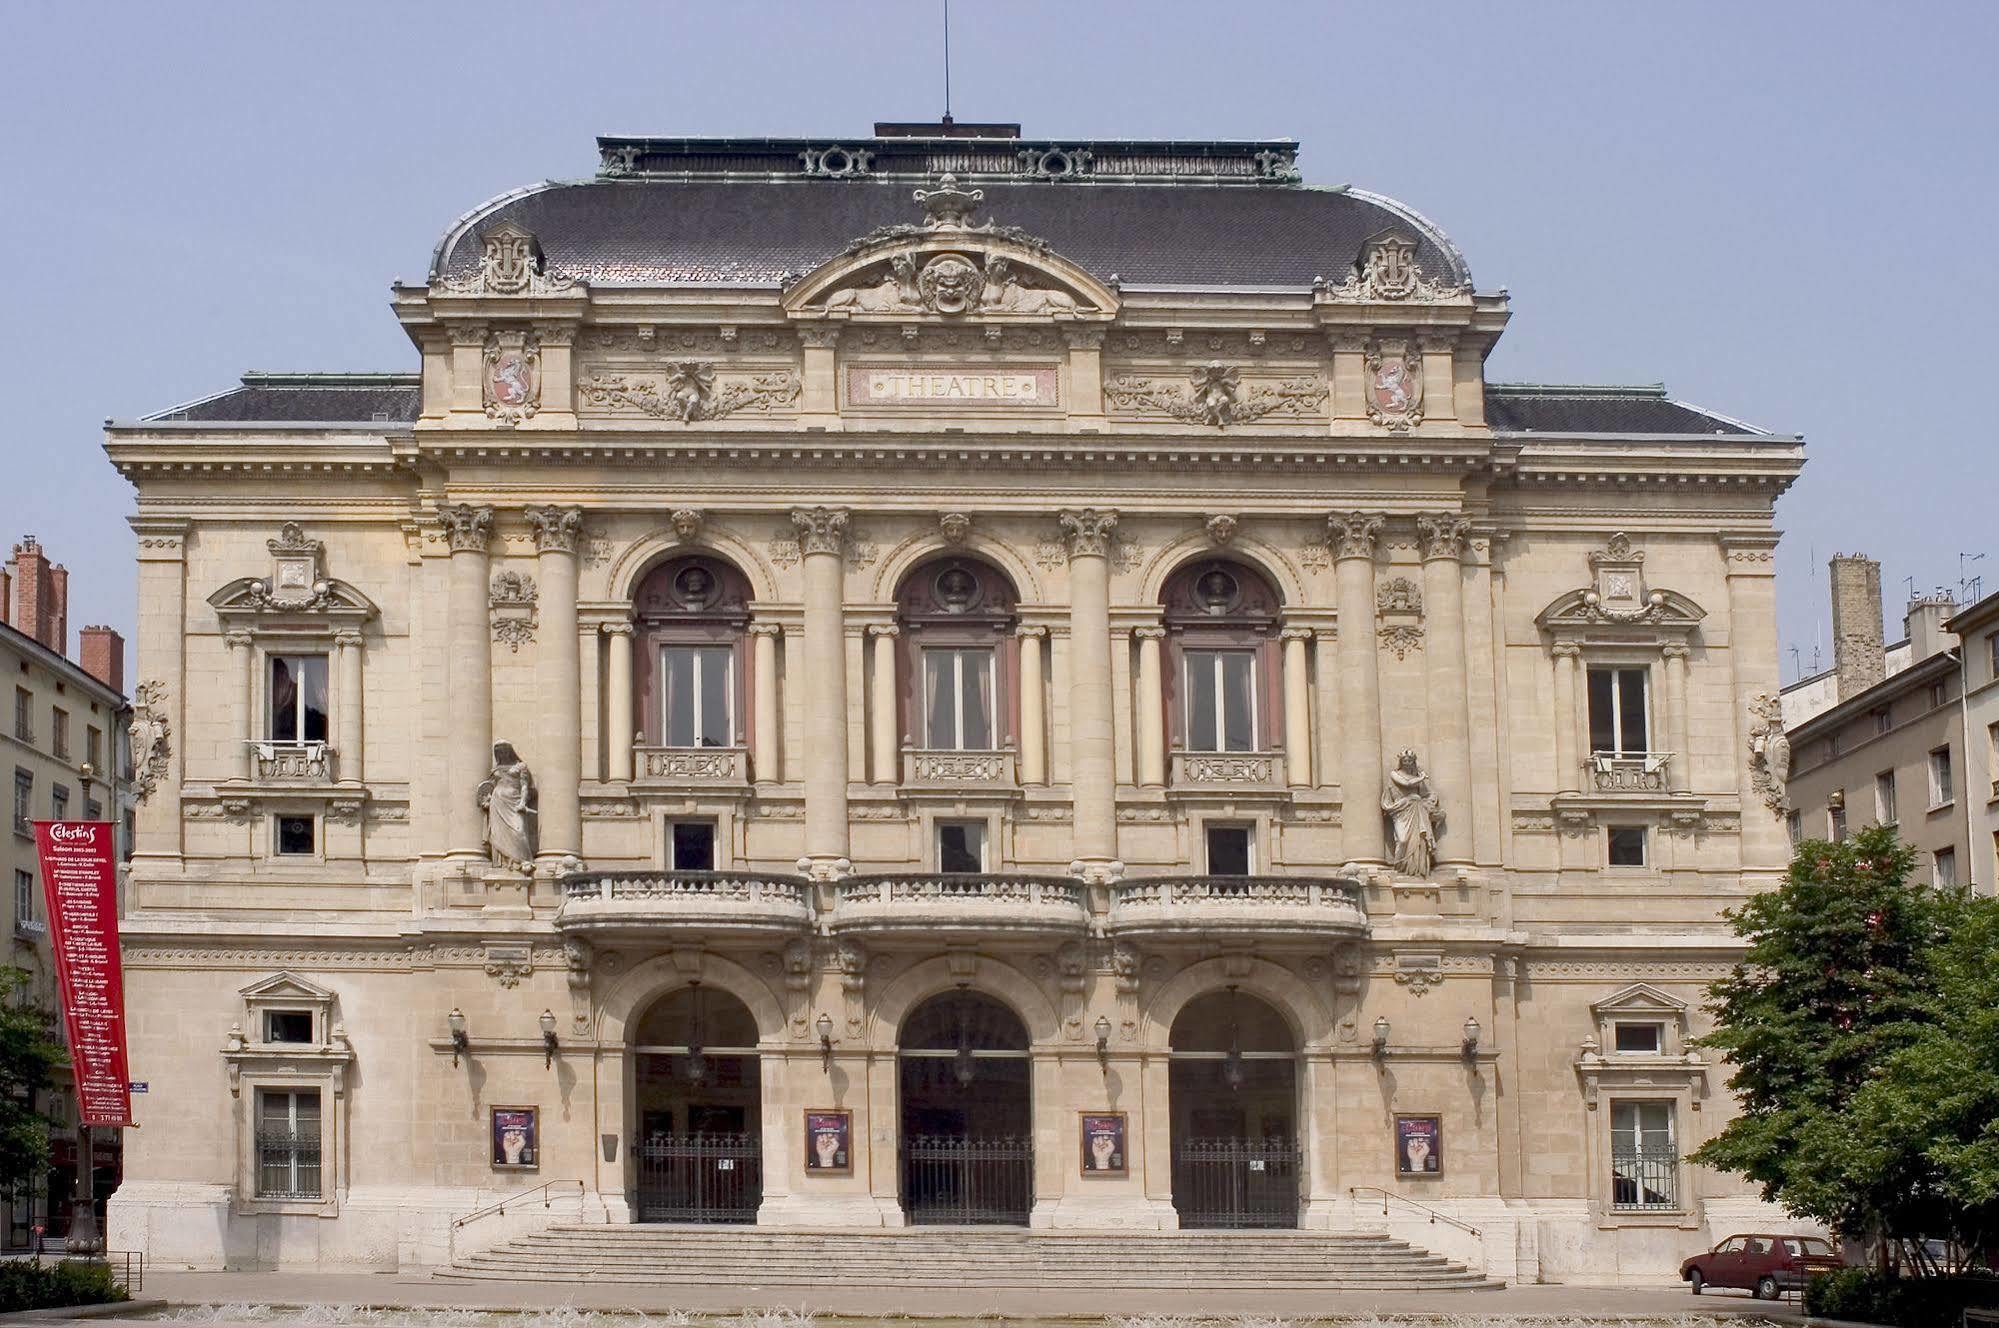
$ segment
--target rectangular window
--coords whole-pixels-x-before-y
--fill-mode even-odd
[[[1254,652],[1246,650],[1188,650],[1184,652],[1186,683],[1186,729],[1188,750],[1207,752],[1257,750]]]
[[[1613,1208],[1624,1210],[1669,1210],[1677,1208],[1677,1152],[1674,1139],[1674,1106],[1669,1102],[1614,1102],[1611,1115]]]
[[[1847,818],[1843,803],[1828,807],[1828,839],[1835,843],[1843,842],[1847,835]]]
[[[62,784],[54,784],[51,790],[51,819],[60,821],[68,819],[68,808],[71,791]]]
[[[123,843],[121,847],[121,856],[123,861],[130,861],[134,851],[136,835],[136,813],[131,811],[126,811],[123,817],[124,833]]]
[[[1617,1053],[1655,1055],[1663,1050],[1663,1026],[1657,1023],[1617,1023],[1614,1028],[1614,1048]]]
[[[51,707],[51,752],[56,758],[65,760],[69,758],[69,713],[60,707]]]
[[[1999,799],[1999,721],[1988,726],[1988,769],[1993,775],[1992,798]]]
[[[1945,683],[1941,680],[1930,683],[1928,689],[1928,704],[1931,709],[1942,708],[1947,702],[1947,689]]]
[[[258,1159],[257,1196],[274,1199],[319,1199],[322,1193],[321,1166],[320,1090],[316,1089],[264,1090],[259,1093],[256,1135]]]
[[[323,742],[328,739],[328,664],[325,655],[274,656],[268,661],[268,722],[266,736],[269,741],[290,743]]]
[[[1843,731],[1835,730],[1826,738],[1826,750],[1828,758],[1838,757],[1841,753],[1843,748]]]
[[[1933,853],[1933,884],[1938,887],[1949,888],[1957,885],[1957,873],[1954,848],[1940,848]]]
[[[1623,668],[1592,668],[1588,670],[1588,701],[1592,752],[1619,756],[1646,754],[1649,750],[1647,692],[1648,671],[1641,667]]]
[[[32,743],[34,738],[33,717],[33,696],[29,690],[17,687],[14,728],[16,738],[24,742]]]
[[[979,822],[939,821],[936,827],[939,872],[949,874],[981,873],[985,871],[985,823]]]
[[[1625,827],[1608,827],[1608,865],[1615,867],[1642,867],[1646,865],[1646,831],[1644,827]]]
[[[102,731],[94,726],[86,726],[85,760],[99,777],[103,777],[105,773],[101,763],[102,749]]]
[[[103,820],[103,808],[101,803],[93,799],[85,801],[84,808],[84,820],[92,822],[97,822]]]
[[[1986,637],[1988,661],[1988,675],[1994,679],[1999,679],[1999,632],[1994,632]]]
[[[315,829],[314,818],[308,815],[281,815],[276,817],[274,830],[276,851],[279,855],[312,855],[315,851]]]
[[[1873,720],[1873,730],[1876,735],[1882,735],[1888,733],[1892,726],[1891,710],[1885,706],[1871,711]]]
[[[669,826],[670,871],[712,871],[716,869],[715,841],[716,827],[714,822],[702,820],[674,821]]]
[[[314,1040],[313,1016],[310,1011],[281,1011],[274,1010],[266,1012],[264,1041],[268,1043],[311,1044]]]
[[[923,650],[923,698],[926,745],[933,749],[964,750],[990,750],[994,748],[994,653],[988,648],[940,648]]]
[[[1210,875],[1233,876],[1253,875],[1252,828],[1244,825],[1212,825],[1205,826],[1206,856],[1206,868]]]
[[[734,737],[733,648],[726,646],[676,646],[663,647],[661,658],[661,713],[663,717],[662,746],[684,748],[732,746]]]
[[[14,872],[14,903],[17,927],[33,920],[34,912],[35,878],[30,870],[18,868]]]
[[[1801,842],[1803,837],[1801,815],[1794,810],[1786,814],[1786,827],[1789,840],[1794,849]]]
[[[1895,772],[1891,769],[1877,773],[1874,780],[1876,821],[1883,825],[1896,823],[1898,819],[1896,808],[1896,797],[1897,793]]]
[[[1944,806],[1954,801],[1954,782],[1950,749],[1946,746],[1932,750],[1929,754],[1930,805],[1932,809]]]
[[[32,835],[31,819],[32,815],[33,773],[17,767],[15,774],[13,816],[13,829],[19,835]]]

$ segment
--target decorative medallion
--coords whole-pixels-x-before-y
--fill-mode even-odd
[[[495,333],[488,339],[483,356],[482,395],[484,411],[488,417],[503,425],[517,425],[538,413],[541,392],[539,348],[533,338],[517,333]]]
[[[1433,302],[1465,298],[1470,292],[1459,286],[1448,286],[1424,276],[1416,257],[1417,241],[1404,234],[1390,230],[1374,237],[1364,245],[1361,257],[1343,284],[1337,287],[1318,287],[1335,300],[1357,302]]]
[[[431,283],[431,293],[443,295],[549,295],[570,292],[580,284],[570,279],[545,275],[543,254],[535,235],[512,222],[502,222],[481,235],[482,252],[478,270],[463,277],[439,277]]]
[[[1366,356],[1368,417],[1376,424],[1400,432],[1421,424],[1423,420],[1423,379],[1420,359],[1416,352],[1405,347],[1384,344],[1369,350]]]

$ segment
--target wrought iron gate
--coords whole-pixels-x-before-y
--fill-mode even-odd
[[[1033,1156],[1030,1138],[982,1138],[919,1136],[904,1138],[902,1149],[901,1202],[910,1223],[930,1225],[1027,1225],[1033,1196]]]
[[[761,1200],[761,1157],[759,1137],[749,1134],[704,1133],[688,1135],[655,1135],[635,1141],[633,1151],[637,1172],[638,1222],[717,1223],[754,1223]]]
[[[1295,1138],[1241,1139],[1183,1139],[1174,1148],[1173,1199],[1182,1227],[1225,1228],[1292,1228],[1298,1224],[1300,1149]]]

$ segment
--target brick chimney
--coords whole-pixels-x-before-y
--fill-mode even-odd
[[[1863,555],[1835,555],[1830,561],[1831,597],[1837,696],[1843,701],[1881,682],[1886,677],[1880,563]]]
[[[1917,664],[1956,647],[1958,640],[1956,634],[1944,631],[1943,624],[1956,610],[1954,599],[1950,594],[1941,591],[1927,596],[1918,596],[1910,600],[1905,618],[1905,626],[1911,645],[1911,664]]]
[[[0,624],[11,625],[12,619],[11,614],[12,598],[11,591],[12,583],[11,562],[0,567]]]
[[[12,625],[18,630],[60,654],[67,654],[67,573],[64,568],[50,564],[34,535],[28,535],[12,548],[16,602]]]
[[[79,662],[83,669],[123,696],[124,643],[121,634],[108,626],[92,625],[82,629],[79,635]]]

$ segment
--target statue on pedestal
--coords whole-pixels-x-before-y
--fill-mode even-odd
[[[1445,818],[1439,800],[1430,792],[1427,773],[1423,771],[1413,750],[1405,750],[1388,774],[1390,790],[1382,799],[1382,807],[1386,817],[1391,857],[1398,871],[1411,877],[1428,878],[1435,862],[1438,839],[1445,827]]]
[[[478,805],[487,813],[486,847],[495,866],[531,872],[535,856],[536,821],[535,788],[532,774],[510,742],[501,741],[494,744],[491,774],[477,788]]]

